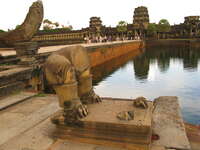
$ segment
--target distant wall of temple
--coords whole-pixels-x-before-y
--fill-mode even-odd
[[[84,41],[84,37],[82,32],[78,31],[74,31],[76,32],[63,33],[45,34],[39,34],[33,37],[32,41],[36,41],[38,42],[40,46],[44,46],[61,45],[74,44],[78,43],[82,43]]]
[[[122,31],[118,27],[118,25],[114,27],[106,27],[103,23],[100,17],[91,17],[89,22],[89,26],[85,28],[83,28],[79,30],[67,30],[63,28],[59,28],[47,30],[41,30],[33,37],[32,41],[36,41],[38,42],[40,46],[64,45],[71,44],[82,43],[88,39],[92,42],[98,41],[103,38],[104,40],[102,41],[116,41],[119,39],[126,39],[130,40],[135,39],[143,39],[146,37],[147,29],[149,22],[149,16],[147,7],[142,6],[135,9],[133,17],[133,21],[131,24],[127,24]]]
[[[152,47],[157,46],[155,47],[161,46],[159,47],[165,46],[170,47],[170,46],[172,47],[177,46],[175,47],[179,46],[183,47],[184,46],[190,48],[190,47],[193,48],[200,48],[200,40],[198,39],[162,39],[158,40],[147,40],[146,43],[146,47]]]

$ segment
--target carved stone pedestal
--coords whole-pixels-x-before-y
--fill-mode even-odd
[[[35,56],[38,52],[39,47],[37,42],[19,42],[21,43],[17,43],[15,44],[15,48],[17,55],[18,58],[19,56],[20,60],[19,64],[22,65],[32,65],[37,63],[37,59],[36,61]]]
[[[80,120],[80,126],[66,126],[61,113],[56,114],[52,117],[52,121],[56,124],[57,128],[55,135],[59,138],[93,144],[100,144],[110,146],[114,146],[137,150],[149,150],[151,143],[152,127],[151,123],[152,119],[152,112],[153,106],[152,102],[148,102],[148,108],[146,109],[137,108],[133,106],[133,101],[121,100],[103,100],[103,102],[98,104],[92,104],[88,105],[89,113],[87,117]],[[125,120],[121,120],[116,117],[121,112],[125,112],[127,111],[134,112],[134,119],[129,121]]]

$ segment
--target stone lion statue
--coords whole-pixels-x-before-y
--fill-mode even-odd
[[[59,98],[59,104],[63,109],[64,113],[65,121],[70,123],[75,121],[86,116],[88,113],[87,107],[83,104],[89,104],[93,103],[102,102],[99,96],[95,94],[92,85],[92,76],[90,73],[90,64],[89,57],[85,48],[81,46],[70,46],[61,49],[58,51],[50,55],[47,59],[44,65],[44,71],[45,77],[49,85],[51,85],[55,91]]]

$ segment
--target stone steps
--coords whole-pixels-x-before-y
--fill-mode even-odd
[[[0,72],[0,87],[8,84],[11,83],[18,81],[23,81],[29,79],[30,79],[31,75],[30,73],[32,69],[27,67],[26,68],[24,67],[15,67],[17,68],[13,68],[6,70]]]
[[[0,111],[5,109],[9,107],[24,101],[31,98],[36,95],[37,95],[37,93],[29,92],[20,92],[20,93],[9,96],[1,100],[0,101]]]
[[[38,95],[11,107],[8,108],[2,111],[0,111],[0,123],[1,121],[0,128],[1,137],[0,140],[0,149],[3,150],[14,150],[31,149],[36,150],[48,148],[49,145],[53,143],[53,139],[48,138],[49,131],[51,131],[50,127],[54,127],[53,125],[48,118],[59,109],[58,102],[55,95],[54,97],[53,95],[44,97]],[[27,93],[23,93],[22,95],[17,98],[22,99],[21,97],[26,97],[31,95],[33,94]],[[14,102],[14,97],[12,97],[12,98]],[[48,124],[45,123],[48,122]]]
[[[31,68],[27,68],[17,67],[15,68],[11,68],[4,70],[0,72],[0,97],[6,96],[12,93],[16,93],[16,91],[19,92],[19,91],[24,89],[26,85],[26,81],[28,81],[31,77],[31,73],[32,69]]]
[[[19,62],[19,58],[16,57],[16,55],[5,56],[1,56],[1,53],[0,55],[0,62],[1,66],[3,64],[7,65],[5,64],[17,64],[15,63]],[[1,52],[1,48],[0,51]]]
[[[14,94],[19,92],[25,88],[25,84],[22,82],[18,81],[16,82],[10,83],[6,85],[0,87],[0,97],[4,97],[9,95]]]

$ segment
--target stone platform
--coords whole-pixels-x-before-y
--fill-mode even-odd
[[[133,101],[119,100],[103,100],[103,102],[98,104],[94,104],[88,105],[89,115],[85,118],[81,120],[81,127],[72,127],[66,126],[61,120],[60,124],[57,124],[57,130],[55,134],[58,138],[65,139],[78,139],[87,143],[92,144],[113,145],[119,144],[124,145],[131,147],[135,150],[149,150],[150,148],[152,131],[152,127],[151,125],[153,105],[152,102],[148,102],[148,109],[137,108],[133,106]],[[134,119],[129,121],[123,120],[119,120],[117,117],[118,113],[125,111],[134,111]],[[57,114],[54,118],[55,119],[59,117]]]
[[[54,136],[57,130],[55,125],[51,123],[50,118],[56,112],[60,110],[58,105],[58,101],[57,96],[45,94],[46,95],[41,95],[35,96],[25,100],[19,100],[20,102],[10,105],[13,101],[13,96],[6,100],[11,101],[8,107],[0,111],[0,150],[135,150],[135,145],[131,143],[126,143],[114,142],[110,140],[100,140],[85,138],[74,136],[69,136],[64,140],[60,139]],[[178,100],[176,97],[161,97],[154,102],[154,106],[152,128],[154,133],[159,135],[159,140],[153,140],[151,150],[183,150],[190,149],[190,143],[191,145],[191,150],[200,150],[200,127],[192,125],[186,124],[186,127],[183,121],[180,115],[180,108],[178,104],[177,106]],[[115,100],[125,100],[127,99],[107,98],[102,98],[106,101]],[[185,126],[187,135],[185,133],[184,126]],[[189,146],[182,146],[186,144]],[[23,95],[21,99],[24,99]],[[88,144],[90,143],[96,143],[94,144]],[[4,100],[2,98],[2,103]]]

